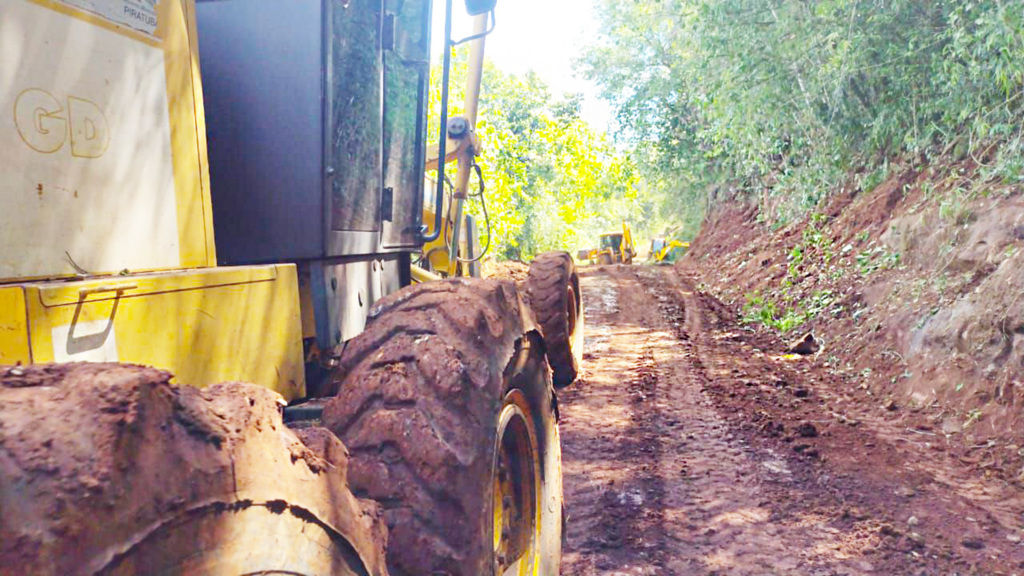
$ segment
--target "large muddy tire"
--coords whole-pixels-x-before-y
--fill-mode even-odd
[[[347,452],[335,436],[321,427],[305,430],[298,435],[282,425],[279,394],[252,385],[228,383],[201,390],[170,385],[170,374],[144,367],[110,364],[69,364],[0,368],[0,574],[67,575],[180,575],[299,574],[386,575],[384,551],[388,537],[377,505],[356,499],[346,487]]]
[[[613,258],[611,254],[605,253],[601,253],[598,258],[598,263],[601,265],[610,265],[614,263]]]
[[[548,575],[559,574],[562,520],[560,449],[554,395],[540,337],[512,282],[496,280],[458,279],[411,286],[374,304],[366,331],[347,345],[339,369],[339,393],[326,404],[322,422],[345,442],[351,452],[349,479],[355,494],[380,501],[389,530],[388,566],[392,576],[439,574],[458,576],[489,576],[509,573]]]
[[[584,314],[578,275],[573,260],[569,254],[564,252],[549,252],[538,255],[531,263],[526,286],[526,292],[529,303],[541,328],[548,359],[553,372],[553,382],[556,388],[562,388],[574,382],[581,371],[584,340]]]

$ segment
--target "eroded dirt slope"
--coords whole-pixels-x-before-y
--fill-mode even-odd
[[[875,404],[893,406],[942,436],[951,454],[1024,487],[1024,300],[1024,199],[1018,186],[985,176],[984,158],[914,158],[892,166],[884,183],[864,191],[854,182],[835,192],[814,213],[775,229],[761,219],[767,199],[723,202],[709,215],[688,254],[678,263],[698,284],[754,323],[795,338],[810,330],[824,343],[818,361],[843,380],[843,387],[867,387]]]
[[[584,269],[583,285],[588,326],[585,378],[561,394],[565,497],[569,518],[563,574],[681,575],[728,574],[1015,574],[1024,566],[1021,526],[1024,503],[1016,489],[983,475],[940,450],[941,437],[891,420],[883,409],[835,386],[830,373],[809,361],[784,360],[782,343],[739,326],[727,307],[694,289],[694,280],[667,268],[613,266]]]

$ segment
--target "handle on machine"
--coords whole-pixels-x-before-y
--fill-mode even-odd
[[[112,292],[121,293],[130,290],[138,289],[138,284],[122,284],[116,285],[110,284],[86,288],[82,288],[79,292],[79,298],[84,299],[92,295]]]

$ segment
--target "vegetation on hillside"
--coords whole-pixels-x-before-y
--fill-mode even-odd
[[[764,221],[777,225],[807,213],[831,192],[847,184],[866,190],[884,180],[890,161],[903,155],[931,156],[951,151],[960,156],[998,149],[972,186],[1020,183],[1023,167],[1020,125],[1024,71],[1024,9],[1019,2],[1000,0],[825,0],[814,2],[791,0],[596,0],[602,34],[580,59],[580,69],[603,88],[604,96],[616,105],[619,138],[630,145],[645,180],[658,183],[666,192],[665,210],[683,212],[693,222],[709,204],[740,193],[758,199]]]

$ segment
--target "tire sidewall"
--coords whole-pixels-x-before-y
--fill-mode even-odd
[[[540,335],[533,331],[523,338],[529,341],[531,349],[527,367],[535,372],[522,382],[512,381],[505,394],[517,388],[524,394],[529,405],[531,418],[534,424],[534,434],[537,439],[541,469],[540,494],[540,540],[538,544],[539,562],[535,575],[559,575],[562,549],[563,504],[560,438],[557,422],[557,399],[552,385]],[[495,450],[500,440],[495,437]]]

